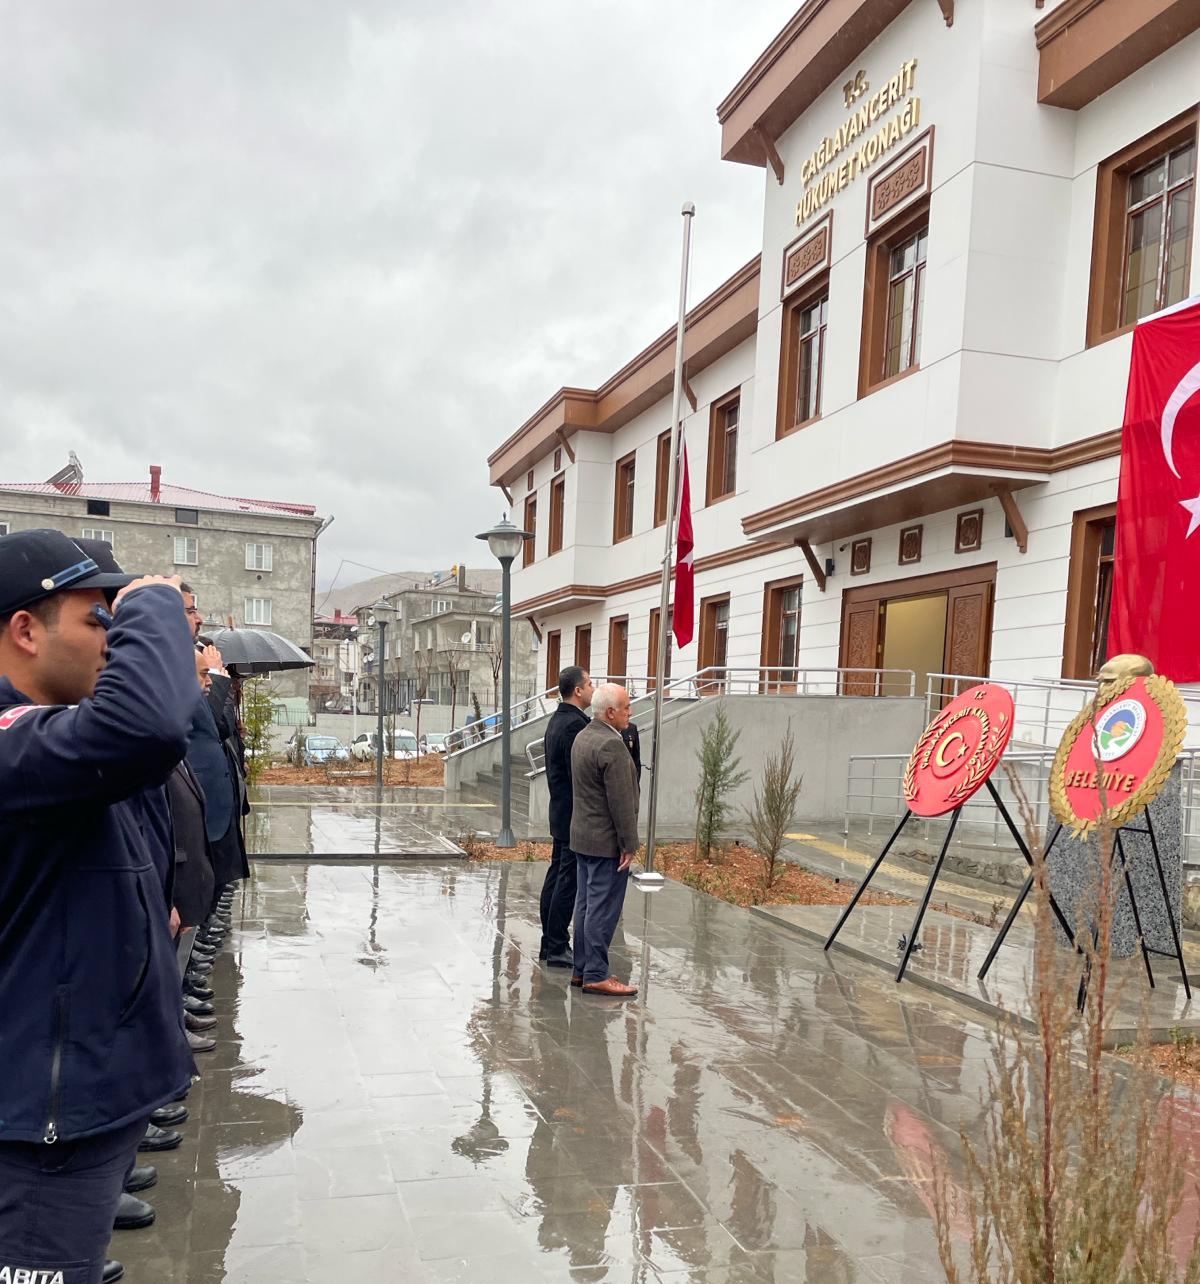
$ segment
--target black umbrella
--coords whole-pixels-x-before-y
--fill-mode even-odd
[[[312,667],[316,662],[297,646],[274,632],[255,628],[225,629],[204,633],[220,652],[226,668],[239,675],[261,674],[276,671]]]

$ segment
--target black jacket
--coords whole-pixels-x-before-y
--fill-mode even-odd
[[[197,695],[193,644],[179,593],[169,587],[149,586],[123,600],[108,636],[110,659],[91,696],[75,707],[32,705],[8,680],[0,677],[0,1142],[68,1140],[117,1128],[141,1118],[187,1090],[193,1065],[183,1028],[178,972],[160,869],[160,799],[152,794],[182,757]]]
[[[589,717],[575,705],[563,701],[551,716],[544,739],[545,761],[550,800],[549,807],[550,830],[552,838],[569,843],[573,803],[571,752],[575,737],[588,725]]]
[[[634,761],[636,777],[640,786],[642,770],[642,763],[640,745],[640,735],[636,724],[631,721],[621,735]]]
[[[203,793],[198,782],[184,761],[176,766],[168,783],[173,824],[175,868],[174,889],[174,906],[178,911],[184,928],[199,926],[211,909],[215,887],[214,869],[210,844],[206,834]]]

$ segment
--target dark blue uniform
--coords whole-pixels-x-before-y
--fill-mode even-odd
[[[40,1265],[18,1256],[19,1176],[33,1164],[43,1185],[77,1164],[81,1139],[94,1138],[93,1148],[128,1149],[127,1160],[151,1110],[184,1094],[193,1066],[184,1034],[178,976],[161,871],[157,866],[163,820],[157,790],[183,756],[197,697],[194,650],[179,594],[168,586],[141,587],[121,603],[108,637],[110,657],[92,696],[74,707],[32,705],[6,678],[0,678],[0,1264]],[[72,1224],[83,1225],[88,1210],[80,1206],[77,1216],[43,1233],[70,1245]]]

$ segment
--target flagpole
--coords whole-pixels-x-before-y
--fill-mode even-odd
[[[664,539],[655,676],[654,706],[650,755],[650,782],[645,872],[633,876],[635,883],[644,890],[652,890],[663,885],[665,879],[654,868],[654,862],[659,776],[658,750],[661,736],[663,693],[670,622],[669,617],[672,547],[676,534],[679,480],[678,462],[683,388],[684,338],[692,226],[695,210],[694,203],[687,202],[682,206],[683,237],[675,359],[667,492],[669,497]]]

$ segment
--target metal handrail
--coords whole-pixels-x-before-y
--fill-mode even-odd
[[[498,711],[482,719],[447,733],[445,752],[447,759],[497,737],[501,729],[501,718]],[[555,686],[516,703],[510,707],[511,726],[516,727],[549,715],[559,702],[559,689]],[[611,676],[592,674],[594,683],[614,681],[633,688],[635,683],[648,681],[643,675],[627,674]]]
[[[664,698],[701,699],[715,695],[760,694],[803,697],[826,695],[902,696],[913,699],[916,695],[916,674],[908,669],[799,668],[785,666],[711,666],[671,681],[664,687]],[[544,738],[528,743],[525,752],[532,777],[544,770]],[[652,677],[645,694],[631,701],[632,707],[652,699],[654,690]],[[896,691],[888,690],[892,684],[900,688]]]

